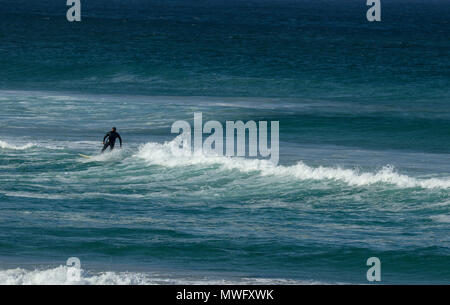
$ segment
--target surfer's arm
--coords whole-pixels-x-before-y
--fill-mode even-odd
[[[108,133],[104,136],[103,141],[103,145],[105,142],[106,138],[110,137],[109,136],[109,133]]]
[[[120,135],[118,133],[117,135],[120,142],[120,147],[122,147],[122,140]]]

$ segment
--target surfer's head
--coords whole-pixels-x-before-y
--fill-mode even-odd
[[[116,132],[114,131],[116,131],[116,127],[112,127],[112,131]]]

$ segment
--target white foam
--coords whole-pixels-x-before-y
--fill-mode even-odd
[[[37,145],[33,143],[29,143],[22,145],[16,145],[5,142],[0,140],[0,148],[4,149],[19,150],[25,150],[36,146]]]
[[[138,273],[118,273],[110,272],[100,273],[92,276],[81,274],[82,275],[79,280],[74,280],[72,276],[69,273],[69,267],[65,266],[60,266],[52,269],[40,270],[26,270],[21,268],[5,270],[0,271],[0,284],[3,285],[97,285],[129,285],[146,284],[145,276]]]
[[[284,285],[303,284],[323,284],[322,282],[312,281],[300,281],[287,279],[251,278],[225,279],[217,279],[205,277],[195,277],[183,278],[152,273],[126,272],[112,272],[112,271],[93,273],[88,273],[81,270],[81,275],[79,279],[75,280],[70,276],[69,267],[65,266],[60,266],[55,268],[28,270],[20,268],[3,270],[0,270],[0,285],[231,285],[235,284],[246,285],[264,284],[267,285],[280,284]]]
[[[32,148],[39,147],[49,149],[59,150],[63,149],[63,147],[55,146],[56,145],[39,144],[30,142],[26,143],[14,143],[14,144],[4,141],[0,140],[0,147],[1,149],[18,150],[26,150]]]
[[[323,180],[343,182],[351,186],[365,186],[383,183],[392,185],[403,188],[422,188],[429,189],[440,188],[445,189],[450,188],[450,178],[427,178],[421,179],[397,173],[392,166],[387,165],[375,172],[360,172],[354,169],[346,169],[339,167],[312,167],[300,162],[291,166],[277,166],[267,160],[230,157],[211,155],[206,155],[202,153],[193,153],[189,150],[181,149],[180,144],[181,138],[178,137],[172,141],[161,144],[151,142],[141,146],[138,152],[135,156],[144,160],[148,163],[167,167],[178,167],[196,165],[201,166],[218,165],[225,170],[238,170],[242,172],[257,172],[263,176],[270,176],[291,177],[300,180]]]

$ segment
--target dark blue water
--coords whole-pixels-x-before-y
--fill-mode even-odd
[[[65,263],[68,257],[78,257],[82,262],[84,283],[366,283],[367,257],[379,257],[382,264],[382,283],[450,283],[450,147],[448,143],[450,132],[450,5],[448,1],[382,1],[382,23],[367,23],[365,1],[258,1],[82,1],[82,22],[67,23],[65,1],[0,1],[0,283],[67,283]],[[266,161],[179,154],[170,126],[177,120],[193,121],[194,112],[202,112],[204,120],[280,121],[280,163],[276,166]],[[124,138],[124,150],[98,156],[102,136],[114,124]],[[78,153],[93,155],[93,159],[83,159]]]

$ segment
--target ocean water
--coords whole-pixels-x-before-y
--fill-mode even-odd
[[[0,1],[0,284],[277,284],[366,283],[367,259],[375,256],[381,259],[382,284],[450,284],[450,3],[446,1],[382,1],[382,23],[367,23],[365,1],[300,0],[96,1],[82,1],[82,22],[67,23],[65,1]],[[180,153],[177,136],[170,133],[171,124],[179,119],[193,122],[194,112],[202,112],[204,120],[280,121],[280,161],[277,166],[264,159],[218,157],[205,154]],[[114,124],[124,140],[124,149],[100,155],[101,139]],[[67,258],[78,257],[82,265],[82,278],[74,283],[68,277]],[[79,153],[95,156],[90,159],[80,158]]]

